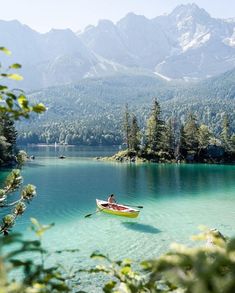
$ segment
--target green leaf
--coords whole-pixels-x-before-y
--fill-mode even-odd
[[[28,102],[27,98],[23,95],[20,95],[17,99],[18,102],[21,108],[28,108]]]
[[[93,258],[106,259],[108,258],[104,255],[98,252],[93,252],[90,257]]]
[[[35,231],[37,236],[40,237],[48,230],[55,225],[53,224],[55,223],[53,223],[49,225],[45,225],[41,226],[41,228],[36,231]]]
[[[131,271],[131,270],[130,266],[125,266],[127,267],[123,267],[120,271],[123,275],[128,275]]]
[[[235,252],[235,239],[233,239],[229,241],[228,244],[228,251],[231,252]]]
[[[47,110],[46,109],[46,108],[44,104],[40,103],[38,104],[33,106],[32,109],[33,111],[37,113],[41,113]]]
[[[9,108],[13,108],[13,106],[14,104],[12,99],[11,98],[7,98],[6,101],[7,104]]]
[[[123,260],[122,263],[124,266],[130,266],[131,265],[133,261],[130,259],[127,258]]]
[[[0,85],[0,91],[3,91],[8,89],[8,87],[6,86]]]
[[[12,259],[11,261],[10,259],[11,265],[12,263],[14,267],[19,267],[29,265],[33,264],[32,263],[32,261],[24,261],[16,259]]]
[[[17,80],[18,81],[23,80],[23,77],[21,75],[14,73],[13,74],[9,74],[6,76],[10,79]]]
[[[40,225],[37,219],[35,218],[30,218],[31,223],[35,226],[38,227],[40,227]]]
[[[18,97],[14,94],[10,92],[8,92],[5,94],[14,100],[18,99],[16,98]]]
[[[4,47],[0,47],[0,51],[1,51],[7,55],[11,55],[11,51]]]
[[[10,64],[9,68],[14,69],[18,69],[22,67],[21,64],[15,63],[11,65]]]
[[[103,290],[105,293],[112,292],[112,288],[113,290],[116,284],[116,282],[114,281],[109,281],[108,284],[107,282],[103,288]]]
[[[144,270],[148,270],[152,268],[152,262],[148,261],[144,261],[140,263],[142,264],[141,265]]]

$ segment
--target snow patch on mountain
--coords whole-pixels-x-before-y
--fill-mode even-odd
[[[167,81],[171,81],[172,79],[157,72],[154,72],[154,74],[163,79]]]
[[[23,64],[21,72],[25,78],[21,84],[25,89],[38,88],[66,83],[75,82],[85,77],[91,76],[95,77],[122,74],[144,74],[159,77],[166,80],[177,79],[201,79],[222,73],[235,67],[235,19],[214,19],[203,9],[194,4],[179,5],[169,14],[150,19],[143,16],[130,13],[115,24],[108,20],[100,20],[96,26],[88,26],[83,32],[75,33],[69,29],[63,30],[52,30],[45,34],[40,34],[17,21],[0,21],[0,43],[9,48],[13,54],[12,63],[17,62]],[[1,59],[3,66],[10,63],[3,55]]]
[[[210,40],[211,34],[209,33],[204,33],[206,34],[202,34],[196,35],[194,39],[188,42],[188,40],[185,41],[187,42],[181,43],[181,44],[183,52],[189,50],[187,49],[197,48],[201,46],[205,43]]]
[[[234,28],[232,36],[229,38],[229,37],[224,39],[224,43],[232,47],[235,47],[235,28]]]

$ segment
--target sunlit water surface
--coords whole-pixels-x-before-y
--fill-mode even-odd
[[[111,148],[84,148],[66,147],[62,148],[44,147],[34,147],[27,150],[30,154],[36,155],[36,159],[23,168],[24,184],[31,183],[36,185],[38,195],[33,201],[25,214],[18,222],[16,229],[31,235],[27,228],[29,224],[29,218],[33,216],[43,223],[56,223],[55,227],[45,234],[44,241],[49,250],[56,250],[66,248],[79,248],[80,252],[72,254],[67,253],[53,257],[52,261],[57,261],[67,266],[77,268],[90,266],[95,263],[88,258],[92,251],[98,250],[116,259],[128,257],[137,260],[156,256],[166,251],[171,242],[190,243],[190,235],[197,233],[197,227],[202,224],[219,230],[223,233],[230,236],[235,235],[235,166],[226,165],[143,164],[102,162],[93,159],[93,157],[112,154],[116,150]],[[109,193],[115,193],[117,199],[120,203],[144,206],[138,219],[131,219],[98,213],[89,218],[83,218],[87,214],[96,211],[95,198],[105,199]],[[84,275],[82,279],[82,284],[80,288],[85,289],[89,292],[101,292],[101,277]],[[57,157],[61,154],[65,155],[67,159],[62,160]],[[2,171],[0,179],[5,175]]]

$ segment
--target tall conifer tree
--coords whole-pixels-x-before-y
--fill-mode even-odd
[[[173,122],[172,118],[169,118],[165,125],[162,140],[162,149],[170,154],[173,154],[175,146],[175,140],[173,126]]]
[[[125,143],[126,143],[128,151],[130,148],[130,116],[128,106],[128,104],[126,104],[125,107],[124,118],[123,123],[124,139]]]
[[[197,153],[198,149],[198,127],[197,123],[196,118],[192,113],[190,113],[186,121],[184,126],[185,140],[186,145],[187,149],[187,153],[195,155]]]
[[[138,151],[139,150],[140,142],[140,130],[139,128],[137,119],[135,115],[132,115],[132,117],[130,129],[130,148],[134,150],[134,151]]]
[[[160,118],[160,112],[161,114],[160,106],[156,99],[155,99],[153,103],[153,106],[150,117],[149,118],[147,121],[146,137],[147,141],[147,147],[152,151],[157,151],[161,149],[162,145],[162,139],[163,127],[164,123]]]
[[[222,129],[220,137],[221,139],[222,145],[227,152],[230,148],[230,146],[229,127],[230,127],[229,122],[228,116],[226,113],[223,117],[222,124]]]
[[[4,113],[0,113],[0,160],[2,164],[12,160],[12,158],[16,151],[16,139],[17,133],[15,129],[14,122],[8,115]]]

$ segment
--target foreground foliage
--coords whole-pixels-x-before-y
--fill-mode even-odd
[[[18,119],[22,117],[29,118],[30,112],[41,113],[45,111],[45,106],[40,103],[34,105],[30,105],[28,100],[23,91],[19,89],[15,89],[11,90],[5,85],[0,85],[0,102],[1,100],[0,109],[0,113],[4,113],[10,115],[8,116],[14,119]],[[15,63],[7,67],[6,71],[1,71],[0,74],[1,79],[7,79],[19,81],[23,79],[23,77],[17,73],[11,71],[21,68],[21,64]],[[11,55],[11,53],[8,49],[4,47],[0,47],[0,51],[7,55]]]
[[[192,238],[195,240],[203,240],[207,242],[204,246],[188,247],[177,244],[172,244],[170,251],[156,259],[147,260],[143,261],[139,264],[134,263],[128,259],[120,261],[111,261],[110,258],[99,253],[95,253],[90,256],[93,258],[98,258],[106,261],[105,265],[100,265],[95,268],[88,270],[89,273],[103,273],[111,276],[111,280],[104,285],[103,290],[106,293],[161,293],[165,292],[186,293],[230,293],[235,292],[235,239],[226,239],[218,230],[209,230],[204,228],[202,233]]]
[[[17,120],[21,118],[29,118],[31,113],[42,113],[46,110],[45,106],[41,103],[36,103],[31,105],[24,92],[17,88],[11,90],[6,84],[11,80],[19,81],[23,79],[23,77],[17,73],[15,71],[21,68],[21,64],[15,63],[4,69],[0,65],[0,77],[1,81],[0,88],[0,166],[9,164],[15,162],[16,148],[16,141],[17,133],[14,126],[14,120]],[[3,53],[7,55],[11,55],[11,53],[8,49],[4,47],[0,47],[0,53]]]
[[[0,208],[3,209],[7,209],[7,210],[11,209],[11,213],[4,216],[0,224],[0,234],[8,235],[10,229],[14,226],[16,219],[23,214],[26,208],[26,204],[30,202],[34,198],[36,194],[36,187],[30,184],[27,185],[22,188],[18,199],[10,202],[9,197],[12,193],[19,189],[22,184],[22,177],[19,169],[15,169],[10,173],[6,179],[4,186],[0,191]]]
[[[235,239],[227,239],[218,230],[209,230],[204,227],[202,233],[193,237],[194,240],[207,241],[203,245],[190,247],[177,244],[172,244],[169,252],[157,258],[144,260],[139,263],[134,262],[129,259],[114,261],[108,257],[98,252],[92,254],[90,258],[102,260],[102,264],[87,270],[77,268],[74,270],[66,270],[60,265],[52,265],[47,262],[48,255],[79,252],[75,249],[47,252],[42,246],[42,235],[54,225],[42,225],[35,219],[31,219],[33,225],[32,228],[39,240],[34,241],[29,241],[23,240],[21,235],[17,234],[13,234],[9,236],[0,238],[0,292],[15,293],[38,293],[61,292],[71,292],[84,293],[84,291],[79,291],[80,284],[79,279],[79,275],[82,271],[81,278],[83,273],[94,274],[104,274],[108,276],[109,281],[104,284],[103,288],[103,292],[108,293],[164,293],[168,292],[183,293],[230,293],[235,292]],[[17,272],[21,272],[17,279],[13,279]]]
[[[72,288],[70,281],[74,276],[73,272],[68,273],[62,269],[62,266],[56,265],[53,266],[48,264],[47,257],[52,253],[55,254],[60,254],[64,252],[69,252],[71,253],[79,251],[76,249],[50,252],[50,254],[42,247],[42,237],[45,232],[53,226],[53,224],[49,225],[41,225],[34,217],[32,220],[32,228],[39,240],[23,240],[22,235],[18,234],[13,234],[6,237],[0,237],[0,293],[40,293],[63,292],[71,292]],[[13,277],[18,275],[17,280]],[[26,252],[30,257],[25,256]]]
[[[5,85],[0,85],[0,166],[9,164],[21,166],[27,158],[27,154],[23,151],[17,153],[16,148],[16,138],[17,134],[14,125],[14,120],[17,120],[22,117],[25,118],[29,118],[30,113],[37,113],[39,114],[45,111],[45,107],[42,103],[37,103],[33,105],[30,104],[27,98],[22,90],[16,89],[11,90]],[[15,169],[7,177],[4,185],[0,190],[0,209],[4,209],[8,210],[12,209],[10,213],[6,215],[1,219],[0,228],[0,233],[7,235],[14,224],[18,216],[21,216],[24,212],[26,208],[26,203],[29,203],[36,194],[36,187],[30,184],[23,187],[20,193],[19,198],[13,201],[9,202],[10,195],[20,188],[23,180],[19,169]],[[11,71],[21,68],[20,64],[16,63],[9,66],[4,72],[0,65],[0,75],[1,79],[12,80],[18,81],[24,79],[20,74]],[[7,55],[11,55],[11,53],[6,47],[0,47],[0,51]]]

